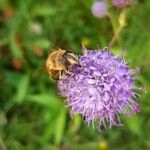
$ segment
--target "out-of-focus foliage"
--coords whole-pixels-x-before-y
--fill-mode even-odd
[[[113,51],[118,54],[121,49],[126,49],[126,57],[130,62],[133,67],[139,66],[141,69],[141,75],[138,75],[142,82],[147,88],[147,93],[142,95],[140,100],[141,108],[141,112],[132,118],[122,118],[125,126],[103,131],[100,133],[95,129],[86,126],[80,116],[75,116],[72,120],[69,115],[69,109],[64,107],[64,102],[65,98],[60,97],[57,89],[56,82],[52,81],[46,74],[36,78],[32,78],[32,73],[43,64],[49,51],[53,48],[60,47],[66,49],[70,49],[77,53],[81,53],[81,41],[89,48],[95,48],[99,42],[99,47],[104,47],[108,45],[117,29],[119,24],[118,19],[121,11],[111,5],[109,0],[109,17],[98,19],[91,15],[91,6],[94,0],[5,0],[0,0],[0,150],[56,150],[60,149],[69,150],[80,150],[84,149],[91,150],[101,149],[120,150],[146,150],[150,149],[150,87],[150,34],[150,0],[136,0],[132,7],[125,9],[126,17],[126,26],[122,28],[117,40],[113,46]]]

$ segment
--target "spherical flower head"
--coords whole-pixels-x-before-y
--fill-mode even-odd
[[[100,18],[104,17],[107,13],[107,4],[103,1],[95,1],[92,6],[91,10],[93,15],[96,17]]]
[[[139,111],[139,104],[133,99],[137,96],[135,91],[137,87],[134,84],[135,78],[133,77],[134,71],[130,69],[123,59],[121,57],[113,55],[111,51],[105,50],[88,50],[86,54],[85,54],[79,58],[79,65],[75,65],[69,68],[69,74],[64,74],[58,82],[58,87],[60,91],[61,95],[67,97],[67,106],[71,106],[71,117],[77,114],[81,114],[84,118],[86,123],[91,123],[98,122],[99,129],[106,127],[108,123],[110,129],[113,125],[116,126],[122,125],[119,118],[119,114],[124,114],[128,116]]]
[[[112,0],[112,4],[118,8],[120,8],[120,9],[128,6],[134,1],[132,0]]]

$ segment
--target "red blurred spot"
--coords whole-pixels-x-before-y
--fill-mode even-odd
[[[8,7],[3,13],[4,19],[8,19],[14,15],[14,12],[12,8],[10,7]]]
[[[15,35],[15,40],[16,44],[20,46],[21,48],[22,46],[22,42],[23,44],[22,37],[22,36],[18,34]]]
[[[19,59],[14,59],[12,63],[13,68],[16,70],[20,70],[22,66],[22,61]]]

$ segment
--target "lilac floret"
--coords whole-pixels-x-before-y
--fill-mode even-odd
[[[133,2],[133,0],[112,0],[112,4],[117,7],[119,8],[123,8],[128,6],[132,4]]]
[[[95,1],[92,5],[91,9],[92,13],[95,17],[101,18],[105,16],[106,16],[107,12],[107,3],[103,1]]]
[[[118,114],[124,114],[130,116],[135,113],[139,112],[139,104],[134,100],[137,96],[136,91],[137,88],[134,83],[135,79],[133,75],[133,72],[122,58],[113,54],[109,51],[105,50],[89,50],[88,52],[79,58],[79,64],[81,65],[76,65],[72,66],[69,70],[70,73],[63,75],[61,79],[58,82],[58,86],[61,95],[67,97],[66,101],[68,106],[72,109],[70,113],[72,117],[77,114],[81,114],[84,118],[87,124],[98,122],[99,130],[102,127],[106,127],[109,123],[109,127],[122,125]]]

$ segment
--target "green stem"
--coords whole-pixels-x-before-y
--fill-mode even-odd
[[[108,16],[112,25],[113,30],[114,34],[111,41],[110,42],[109,47],[110,49],[117,40],[119,43],[120,46],[121,44],[121,42],[119,38],[118,37],[119,34],[122,28],[118,23],[118,16],[116,17],[115,18],[112,14],[108,13]]]
[[[7,150],[4,142],[2,138],[0,136],[0,150]]]

